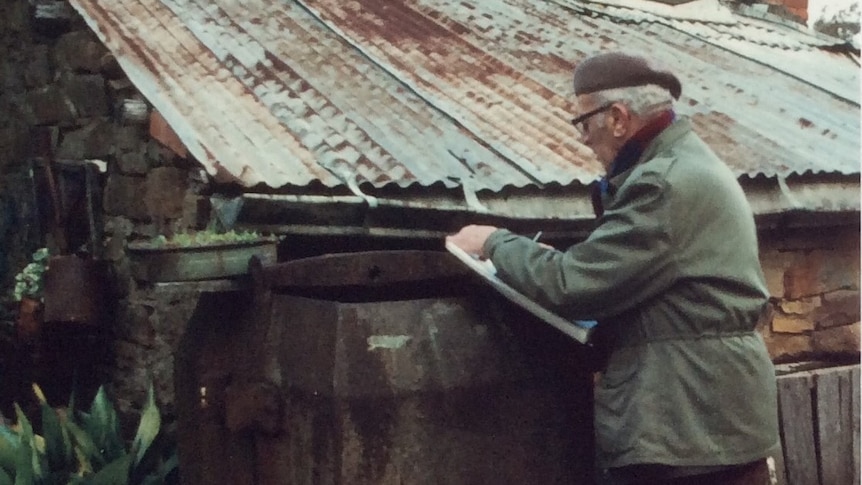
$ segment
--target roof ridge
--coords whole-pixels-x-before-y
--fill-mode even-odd
[[[737,20],[735,19],[732,11],[717,0],[698,0],[678,5],[670,5],[649,0],[579,0],[571,3],[584,4],[585,8],[593,10],[588,4],[598,4],[613,8],[625,9],[640,12],[646,16],[654,17],[658,20],[675,21],[690,21],[711,24],[735,24]],[[614,16],[611,12],[606,14]]]
[[[638,22],[633,17],[616,13],[613,9],[622,9],[643,15],[641,21],[660,23],[673,27],[675,22],[694,22],[710,26],[731,26],[741,24],[748,27],[765,28],[772,27],[776,30],[784,28],[793,30],[795,34],[807,37],[810,41],[804,44],[817,48],[834,48],[846,47],[858,52],[851,42],[818,32],[768,12],[759,12],[760,9],[747,5],[737,5],[729,6],[718,0],[698,0],[704,5],[708,3],[721,7],[734,21],[725,21],[720,17],[711,18],[707,16],[702,17],[685,15],[671,16],[662,15],[682,7],[657,4],[649,0],[561,0],[573,8],[581,8],[597,14],[628,22]],[[684,4],[690,6],[698,1]],[[762,43],[755,40],[749,40],[753,43]],[[639,4],[645,7],[652,8],[639,8]]]
[[[803,35],[806,35],[825,43],[829,43],[830,47],[839,46],[844,46],[853,47],[852,42],[817,31],[797,22],[787,19],[768,11],[769,5],[765,4],[748,5],[741,3],[735,3],[728,6],[734,13],[744,18],[778,25],[782,27],[792,29]],[[761,5],[766,8],[759,7]]]

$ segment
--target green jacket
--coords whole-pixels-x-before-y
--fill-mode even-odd
[[[777,452],[779,445],[775,372],[762,338],[754,328],[767,302],[767,290],[759,262],[756,229],[750,207],[733,173],[692,130],[688,120],[678,120],[652,141],[634,167],[609,181],[617,189],[613,196],[604,196],[605,213],[588,239],[564,251],[545,249],[528,239],[505,230],[495,231],[484,247],[500,277],[529,296],[572,319],[597,319],[596,345],[604,347],[608,356],[595,391],[595,420],[599,467],[607,468],[646,463],[680,466],[711,466],[749,462]]]

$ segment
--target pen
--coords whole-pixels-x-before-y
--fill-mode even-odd
[[[543,232],[544,231],[538,231],[532,239],[533,242],[537,242],[538,240],[541,236]]]

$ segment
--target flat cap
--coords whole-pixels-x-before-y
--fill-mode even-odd
[[[587,94],[609,89],[649,85],[656,85],[667,89],[675,99],[679,99],[682,88],[679,80],[673,73],[654,69],[644,58],[618,52],[595,54],[577,65],[574,71],[574,90],[576,95]]]

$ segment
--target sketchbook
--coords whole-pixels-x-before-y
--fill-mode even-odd
[[[570,321],[558,315],[543,307],[501,280],[496,274],[496,269],[490,260],[479,260],[476,256],[469,254],[450,242],[446,242],[446,249],[480,276],[506,298],[580,343],[587,343],[594,327],[597,323],[593,321]]]

